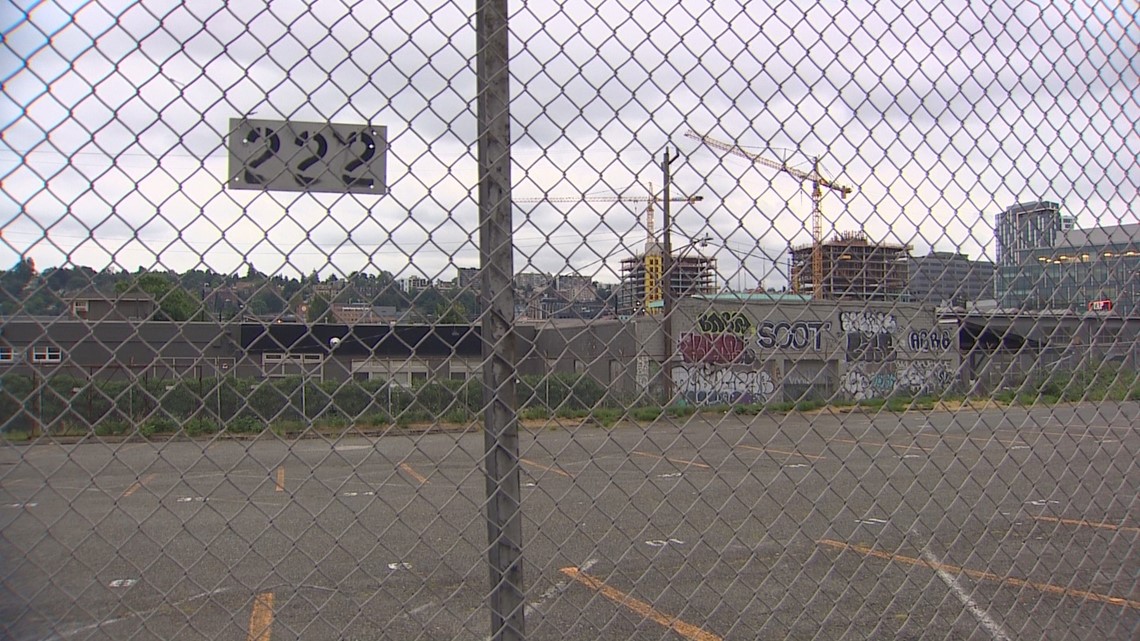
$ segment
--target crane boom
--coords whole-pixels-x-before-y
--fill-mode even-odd
[[[685,136],[695,139],[712,148],[747,159],[752,162],[790,175],[802,182],[812,182],[811,194],[813,203],[812,220],[812,260],[813,298],[821,298],[823,293],[822,228],[822,211],[821,204],[824,187],[837,193],[844,199],[853,191],[852,187],[838,184],[822,175],[818,157],[814,159],[812,172],[806,172],[791,166],[784,162],[778,162],[757,154],[746,151],[738,145],[721,141],[689,130]],[[798,292],[799,286],[798,280],[793,273],[793,290]]]
[[[653,192],[652,184],[649,184],[647,195],[603,194],[585,194],[578,196],[548,196],[515,198],[515,202],[545,202],[558,203],[597,202],[625,202],[646,203],[645,221],[647,230],[647,243],[651,244],[655,242],[654,219],[654,205],[665,200]],[[692,204],[703,200],[703,196],[684,196],[670,197],[668,201]]]

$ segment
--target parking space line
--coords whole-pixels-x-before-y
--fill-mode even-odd
[[[573,475],[559,469],[543,465],[533,461],[523,458],[519,458],[520,463],[526,466],[537,468],[546,471],[568,478],[574,478]]]
[[[144,476],[126,489],[121,496],[122,499],[131,496],[148,483],[154,479],[157,475],[155,472]]]
[[[963,606],[996,641],[1010,641],[1009,635],[1005,632],[1004,628],[973,600],[968,593],[951,573],[941,567],[943,563],[927,550],[922,550],[922,558],[934,567],[937,575],[950,590]]]
[[[850,544],[839,541],[824,539],[817,542],[836,549],[853,551],[863,555],[920,567],[926,567],[936,571],[941,570],[954,574],[963,574],[977,580],[985,580],[1015,587],[1029,588],[1052,594],[1075,597],[1140,610],[1140,601],[1132,600],[1121,597],[1073,589],[1062,586],[997,575],[989,572],[975,570],[943,563],[934,563],[923,559],[894,554],[855,544]]]
[[[679,634],[692,641],[723,641],[720,637],[701,628],[683,621],[676,617],[658,611],[649,604],[608,585],[601,580],[587,574],[576,567],[567,567],[559,570],[564,574],[618,604],[625,607],[639,615]]]
[[[777,454],[797,456],[812,460],[824,460],[828,457],[817,455],[812,455],[791,451],[786,451],[777,449],[756,447],[757,446],[743,445],[739,445],[738,447],[752,450],[764,453],[773,453]]]
[[[1124,526],[1120,526],[1105,522],[1092,522],[1083,520],[1030,515],[1030,518],[1041,521],[1060,523],[1061,524],[1105,529],[1115,531],[1140,533],[1140,527]]]
[[[415,470],[407,463],[399,463],[399,469],[412,478],[421,484],[430,484],[428,478],[422,475]]]
[[[1031,445],[1023,440],[1017,439],[1008,440],[995,437],[993,438],[984,438],[961,436],[949,434],[941,434],[919,433],[916,436],[931,438],[955,440],[966,442],[975,442],[985,444],[985,443],[994,442],[1009,446],[1022,445]]]
[[[273,619],[274,594],[270,592],[258,594],[253,604],[250,617],[247,641],[270,641],[271,628]]]
[[[901,449],[905,450],[914,449],[918,449],[927,452],[931,451],[931,448],[918,444],[904,445],[886,442],[862,441],[850,439],[832,438],[827,442],[837,442],[856,445],[867,445],[881,447],[889,447],[893,449]]]
[[[275,492],[283,492],[285,489],[285,469],[282,465],[277,469],[276,473]]]
[[[693,461],[672,458],[640,451],[632,451],[631,453],[636,455],[653,458],[660,460],[664,460],[682,465],[688,465],[705,469],[712,469],[709,465],[704,464]]]

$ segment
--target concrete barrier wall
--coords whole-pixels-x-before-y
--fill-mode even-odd
[[[673,326],[673,380],[679,394],[690,402],[703,405],[840,398],[856,400],[902,394],[942,393],[957,382],[959,365],[955,327],[939,325],[932,309],[912,304],[817,302],[763,302],[686,299],[679,304]]]

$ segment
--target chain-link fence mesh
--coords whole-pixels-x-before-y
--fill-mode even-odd
[[[0,637],[29,641],[88,639],[1135,639],[1140,627],[1139,331],[1140,257],[1137,13],[1130,3],[644,2],[119,2],[6,2],[4,6],[0,233]]]

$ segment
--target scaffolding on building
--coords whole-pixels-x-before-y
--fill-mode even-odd
[[[655,303],[663,302],[663,255],[659,247],[655,245],[647,247],[647,252],[621,260],[621,284],[618,295],[618,315],[631,315],[641,313],[660,313],[661,307]],[[678,300],[684,296],[715,293],[717,289],[716,277],[717,263],[715,258],[681,251],[673,253],[671,282],[672,300]]]
[[[829,300],[903,301],[908,281],[907,259],[911,250],[909,245],[870,242],[862,232],[844,232],[821,244],[824,275],[821,296]],[[817,287],[814,281],[812,262],[814,245],[808,244],[791,248],[790,269],[793,291],[816,293]]]

